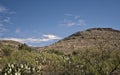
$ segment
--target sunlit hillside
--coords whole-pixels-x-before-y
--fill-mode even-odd
[[[29,47],[28,45],[20,43],[15,41],[9,40],[10,41],[1,40],[0,43],[0,75],[120,75],[120,36],[120,31],[109,28],[93,28],[83,31],[77,32],[53,44],[49,46],[40,48],[38,46],[37,48],[33,47]]]

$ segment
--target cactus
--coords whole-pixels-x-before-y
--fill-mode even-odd
[[[30,74],[34,75],[38,75],[40,72],[40,70],[38,68],[31,65],[25,64],[20,64],[12,63],[8,63],[2,70],[2,75],[32,75]]]

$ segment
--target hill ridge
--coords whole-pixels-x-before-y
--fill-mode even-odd
[[[70,52],[76,50],[80,50],[88,48],[94,48],[96,49],[95,45],[101,43],[105,43],[105,46],[107,46],[111,48],[112,50],[115,46],[116,45],[117,45],[119,50],[120,46],[120,31],[118,30],[117,30],[110,28],[91,28],[84,31],[81,31],[74,33],[71,35],[63,39],[58,41],[58,42],[55,43],[50,45],[51,46],[47,46],[39,48],[38,47],[38,51],[43,50],[47,50],[52,49],[59,50],[65,52]]]
[[[120,30],[116,30],[112,28],[89,28],[91,29],[87,29],[86,31],[97,30],[102,30],[111,31],[120,32]]]

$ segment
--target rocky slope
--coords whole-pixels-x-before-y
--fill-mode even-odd
[[[49,46],[43,47],[41,47],[37,49],[40,52],[41,51],[53,49],[65,52],[66,53],[72,52],[76,50],[91,49],[109,49],[113,50],[116,49],[120,49],[120,32],[119,30],[115,30],[111,28],[90,28],[92,29],[88,29],[84,31],[80,31],[73,34],[53,44]]]
[[[22,44],[22,43],[16,41],[10,40],[0,40],[0,49],[1,49],[6,46],[8,46],[14,49],[18,49],[18,46]]]

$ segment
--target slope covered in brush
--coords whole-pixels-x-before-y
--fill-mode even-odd
[[[90,28],[92,29],[88,29],[84,31],[80,31],[73,34],[55,43],[51,45],[46,47],[38,48],[38,51],[45,50],[53,49],[58,50],[65,52],[71,52],[75,50],[91,49],[96,49],[100,48],[111,49],[111,50],[116,49],[120,49],[120,32],[119,30],[115,30],[111,28]]]

